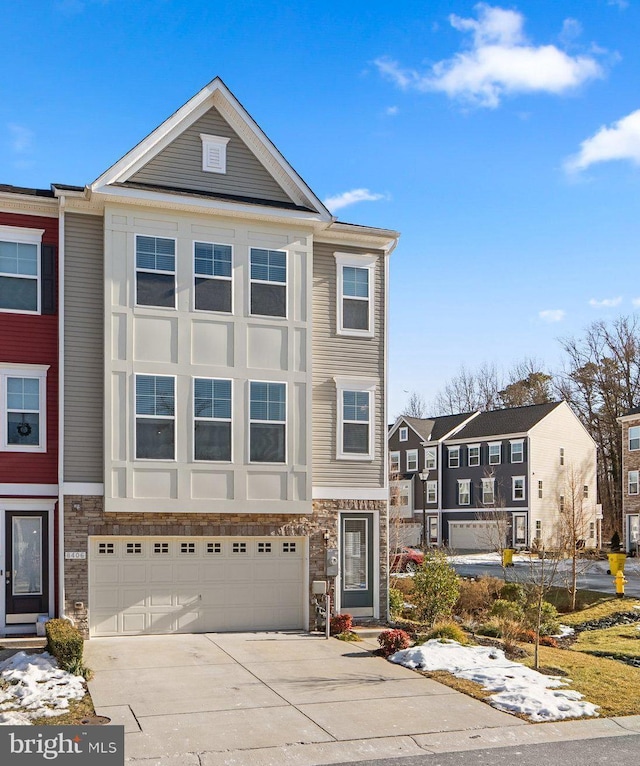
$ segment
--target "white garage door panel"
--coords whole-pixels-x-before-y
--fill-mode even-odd
[[[140,538],[96,537],[91,539],[90,559],[90,631],[93,636],[123,634],[221,631],[304,628],[305,582],[304,539],[280,538]]]
[[[497,532],[496,525],[490,521],[470,521],[466,522],[449,522],[449,547],[455,550],[495,550],[497,546],[496,536]]]

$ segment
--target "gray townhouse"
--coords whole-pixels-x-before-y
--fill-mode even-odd
[[[544,404],[424,419],[400,416],[388,432],[392,517],[412,526],[414,544],[422,540],[426,526],[426,543],[461,550],[487,550],[507,547],[560,546],[569,515],[579,527],[579,537],[588,548],[597,545],[596,447],[594,442],[565,401]]]
[[[217,77],[94,181],[84,186],[54,185],[47,193],[59,225],[60,345],[59,372],[60,451],[56,514],[55,595],[48,615],[60,614],[74,621],[87,636],[272,629],[307,629],[315,623],[313,582],[326,582],[336,609],[361,617],[386,617],[388,553],[388,483],[386,448],[386,363],[388,262],[399,236],[396,231],[339,222],[288,162],[222,81]],[[13,209],[33,205],[33,199],[7,190]]]

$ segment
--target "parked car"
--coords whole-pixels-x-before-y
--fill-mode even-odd
[[[415,572],[423,565],[424,555],[421,550],[410,547],[403,547],[391,555],[391,572]]]

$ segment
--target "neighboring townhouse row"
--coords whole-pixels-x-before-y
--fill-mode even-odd
[[[583,546],[594,547],[598,541],[595,443],[565,401],[545,404],[424,419],[400,416],[388,432],[390,470],[391,540],[393,545],[394,520],[412,525],[414,544],[425,539],[428,545],[441,545],[456,549],[485,550],[505,547],[557,546],[570,532]],[[399,543],[408,541],[402,527],[396,523],[395,529],[400,531]]]
[[[386,353],[388,257],[399,239],[397,232],[337,222],[220,80],[216,79],[86,188],[56,185],[49,191],[0,187],[0,307],[0,384],[4,419],[0,486],[7,571],[19,572],[0,605],[0,632],[25,631],[39,616],[65,614],[88,635],[307,628],[315,622],[312,581],[328,580],[337,609],[367,618],[387,615]]]
[[[623,534],[624,550],[637,556],[640,539],[640,407],[629,410],[624,416],[618,418],[622,431],[622,522],[623,530],[617,530]]]

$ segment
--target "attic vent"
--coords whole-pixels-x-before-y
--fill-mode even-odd
[[[222,137],[203,134],[199,134],[202,141],[202,168],[204,172],[226,173],[226,151],[227,145],[230,139]]]

